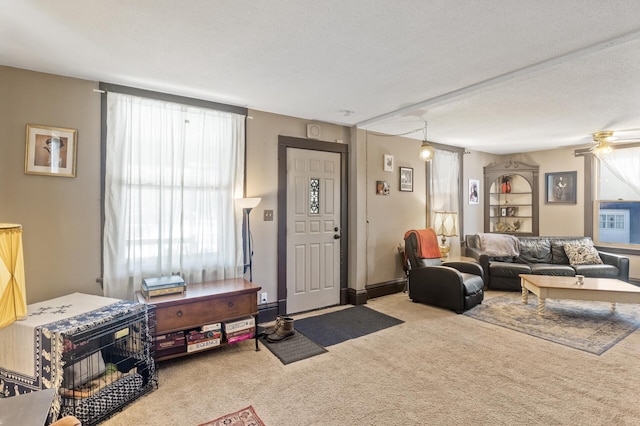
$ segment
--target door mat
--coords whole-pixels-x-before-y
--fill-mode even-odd
[[[300,332],[296,332],[294,337],[275,343],[268,342],[264,336],[260,338],[260,340],[264,346],[268,349],[285,365],[327,352],[327,349],[310,340]]]
[[[221,426],[225,425],[244,426],[266,426],[255,412],[252,405],[241,410],[218,418],[209,422],[200,424],[199,426]]]
[[[333,345],[379,331],[383,329],[403,323],[404,321],[398,319],[371,309],[363,305],[356,306],[325,314],[295,320],[294,328],[315,342],[325,347]]]
[[[464,315],[493,324],[553,342],[598,355],[602,354],[640,327],[640,307],[633,304],[616,304],[616,312],[611,314],[611,304],[607,302],[596,302],[547,299],[544,314],[537,315],[537,297],[529,293],[527,305],[522,303],[521,292],[487,299],[481,304],[465,312]]]

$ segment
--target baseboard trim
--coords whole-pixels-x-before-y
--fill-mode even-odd
[[[259,324],[264,323],[275,321],[276,317],[279,313],[278,303],[273,303],[271,304],[264,304],[258,305],[258,316],[257,321]]]
[[[407,281],[406,278],[400,278],[395,280],[379,283],[367,285],[365,287],[367,294],[367,298],[370,299],[383,296],[397,293],[401,292],[405,290]]]
[[[359,290],[348,288],[347,291],[347,304],[356,305],[362,305],[366,304],[367,299],[368,299],[366,290]]]
[[[379,283],[366,285],[364,290],[358,290],[351,288],[341,289],[340,300],[340,305],[348,304],[353,305],[365,305],[369,299],[397,293],[404,291],[406,287],[406,278],[400,278],[395,280]],[[277,303],[267,304],[262,304],[258,306],[259,323],[264,323],[274,321],[279,312],[286,312],[286,301],[281,301]]]

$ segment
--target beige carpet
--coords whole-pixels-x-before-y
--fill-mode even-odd
[[[132,404],[103,424],[108,425],[197,425],[251,404],[267,426],[336,425],[374,424],[401,425],[637,425],[640,418],[640,407],[637,403],[640,372],[640,332],[636,331],[600,356],[567,347],[447,311],[409,301],[406,294],[401,293],[370,300],[367,306],[402,320],[403,324],[332,346],[329,352],[285,366],[265,348],[256,353],[251,342],[159,364],[160,387]],[[504,294],[489,292],[487,297]]]

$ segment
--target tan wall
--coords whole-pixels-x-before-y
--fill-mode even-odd
[[[475,151],[470,151],[464,157],[464,163],[462,177],[465,196],[463,203],[464,220],[463,225],[463,234],[472,234],[484,232],[484,191],[490,190],[484,187],[484,167],[500,159],[502,157],[491,154]],[[479,193],[479,204],[469,204],[468,200],[469,188],[469,179],[475,179],[480,182]],[[461,235],[459,239],[464,240],[464,235]]]
[[[373,284],[396,280],[405,277],[397,248],[399,244],[404,244],[403,238],[406,231],[413,229],[420,229],[426,227],[426,165],[417,156],[421,142],[413,139],[394,137],[380,136],[364,133],[366,160],[366,174],[363,180],[366,186],[358,188],[365,191],[366,215],[367,219],[365,239],[367,249],[366,266],[366,284]],[[399,191],[400,167],[413,168],[413,192]],[[376,181],[387,181],[391,191],[388,196],[376,194]],[[389,172],[383,169],[384,154],[393,155],[394,159],[393,171]]]
[[[251,197],[262,197],[261,203],[251,212],[251,231],[253,235],[254,248],[253,267],[253,281],[263,287],[261,291],[268,293],[268,303],[275,302],[277,298],[277,235],[278,223],[277,194],[278,172],[278,135],[302,138],[307,138],[307,124],[315,121],[268,113],[254,110],[250,110],[248,115],[253,118],[247,120],[247,149],[246,172],[247,179],[246,196]],[[321,126],[321,140],[331,142],[338,140],[348,143],[349,139],[349,128],[325,123],[315,123]],[[274,221],[263,221],[264,210],[274,210]]]
[[[575,148],[561,148],[563,149],[548,150],[529,153],[527,162],[540,165],[539,174],[539,203],[540,235],[557,236],[584,236],[584,157],[575,157],[574,152]],[[577,171],[577,181],[576,204],[545,204],[545,173],[562,172]]]
[[[100,273],[100,95],[94,92],[98,83],[0,66],[0,180],[11,184],[0,185],[0,222],[22,223],[24,230],[24,246],[28,304],[74,292],[101,294],[102,290],[96,280]],[[349,144],[351,162],[350,187],[350,205],[349,286],[360,291],[367,285],[395,280],[403,276],[396,249],[406,230],[425,226],[425,166],[415,156],[421,142],[405,138],[376,136],[342,126],[321,123],[323,140],[336,142],[337,138]],[[276,300],[277,278],[277,153],[278,135],[306,138],[306,124],[314,121],[251,110],[247,126],[247,196],[262,196],[262,203],[252,212],[251,221],[254,238],[254,278],[269,294],[269,303]],[[583,227],[581,182],[584,174],[583,159],[574,157],[572,148],[512,156],[516,160],[540,165],[540,234],[545,235],[582,235]],[[78,130],[77,177],[70,178],[24,175],[25,127],[27,123],[73,128]],[[544,204],[544,172],[578,170],[578,204],[561,206]],[[482,192],[482,167],[501,157],[472,151],[464,158],[463,183],[467,192],[469,178],[480,179]],[[464,233],[482,232],[483,228],[483,204],[477,205],[464,204]],[[413,167],[414,171],[414,192],[398,192],[399,166]],[[375,180],[387,180],[392,188],[389,196],[375,195]],[[394,172],[383,172],[382,159],[384,154],[394,155]],[[633,277],[640,277],[640,257],[633,256],[631,268]],[[274,222],[263,222],[264,209],[274,210]]]
[[[22,223],[27,297],[28,304],[74,292],[103,294],[96,280],[100,275],[100,95],[93,92],[98,83],[0,66],[0,105],[2,113],[0,117],[0,179],[0,222]],[[75,178],[56,177],[24,174],[25,130],[27,123],[78,129],[77,170]]]

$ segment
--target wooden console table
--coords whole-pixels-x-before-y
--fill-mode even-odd
[[[257,336],[257,317],[258,313],[257,294],[261,287],[241,278],[193,284],[188,284],[186,292],[181,294],[152,297],[147,299],[140,292],[136,292],[136,297],[139,302],[155,306],[155,326],[154,337],[173,332],[195,329],[204,325],[215,323],[223,323],[252,316],[255,320],[255,340],[256,350],[259,350]],[[189,355],[200,352],[187,352],[185,347],[185,351],[155,358],[159,361]],[[204,350],[216,349],[226,343],[222,342],[220,346],[215,346]]]

